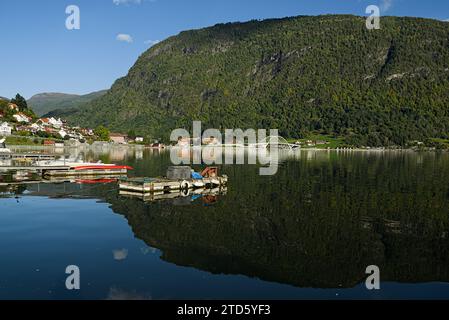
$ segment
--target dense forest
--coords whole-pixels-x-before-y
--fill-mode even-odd
[[[193,120],[203,120],[203,128],[278,128],[282,136],[289,138],[301,138],[313,132],[344,137],[349,144],[375,146],[406,145],[412,141],[425,141],[430,138],[449,139],[449,23],[429,19],[386,17],[381,19],[381,30],[366,30],[364,17],[340,15],[312,17],[305,16],[240,23],[219,24],[209,28],[183,32],[156,45],[143,54],[125,77],[118,80],[106,94],[81,108],[66,111],[61,114],[74,124],[95,127],[100,124],[115,130],[126,132],[132,128],[139,134],[167,139],[174,128],[190,128]]]

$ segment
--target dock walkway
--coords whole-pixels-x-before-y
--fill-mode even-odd
[[[29,153],[1,153],[0,151],[0,159],[5,160],[10,160],[27,159],[40,161],[49,160],[54,160],[56,159],[56,155],[47,154]]]
[[[121,179],[119,182],[119,189],[125,191],[144,193],[165,192],[176,190],[182,190],[209,187],[217,187],[226,186],[229,178],[224,174],[224,176],[210,177],[199,179],[175,180],[171,180],[164,178],[141,178]]]

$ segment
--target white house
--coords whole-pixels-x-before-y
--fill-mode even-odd
[[[34,123],[30,126],[33,132],[44,131],[44,128],[36,123]]]
[[[48,126],[50,125],[49,120],[48,118],[43,118],[39,119],[36,123],[36,124],[41,126],[44,127]]]
[[[4,123],[0,124],[0,136],[10,136],[12,131],[12,127],[6,122],[2,122]]]
[[[17,122],[22,123],[29,123],[31,122],[31,118],[26,115],[22,113],[18,113],[12,116],[16,119]]]
[[[135,140],[136,143],[140,143],[144,142],[144,137],[136,137]]]
[[[58,129],[62,128],[64,123],[63,122],[61,119],[56,119],[52,117],[53,118],[42,118],[37,121],[37,124],[47,127],[47,126],[52,127]]]
[[[63,139],[67,136],[67,132],[63,129],[62,129],[58,132],[59,134]]]
[[[56,119],[52,117],[48,119],[51,126],[53,126],[55,128],[61,128],[63,125],[63,121],[62,123],[61,119]]]

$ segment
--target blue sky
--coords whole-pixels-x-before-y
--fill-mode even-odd
[[[364,15],[366,6],[376,4],[383,8],[383,15],[416,16],[444,20],[449,18],[449,1],[445,0],[424,1],[420,0],[192,0],[9,0],[0,0],[1,61],[0,96],[12,97],[18,92],[28,98],[37,93],[44,92],[58,92],[82,94],[110,87],[116,79],[125,75],[138,57],[157,40],[162,40],[183,30],[205,27],[218,23],[300,15],[315,15],[331,13],[340,14],[344,13]],[[81,29],[68,31],[65,26],[67,15],[65,11],[68,5],[77,5],[81,12]]]

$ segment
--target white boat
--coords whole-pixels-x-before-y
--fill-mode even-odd
[[[100,161],[96,162],[85,162],[81,160],[75,159],[59,159],[55,160],[36,161],[33,166],[47,167],[47,173],[49,173],[54,167],[53,171],[57,171],[61,172],[61,168],[65,168],[67,172],[75,172],[79,174],[86,173],[117,173],[115,172],[125,173],[129,170],[133,170],[133,168],[129,166],[123,165],[109,164],[105,164]]]
[[[37,161],[33,164],[37,166],[50,167],[62,167],[64,166],[69,167],[90,166],[106,167],[111,166],[115,166],[115,164],[104,164],[100,161],[93,163],[95,162],[85,162],[81,160],[73,159],[58,159],[56,160],[47,160]]]

